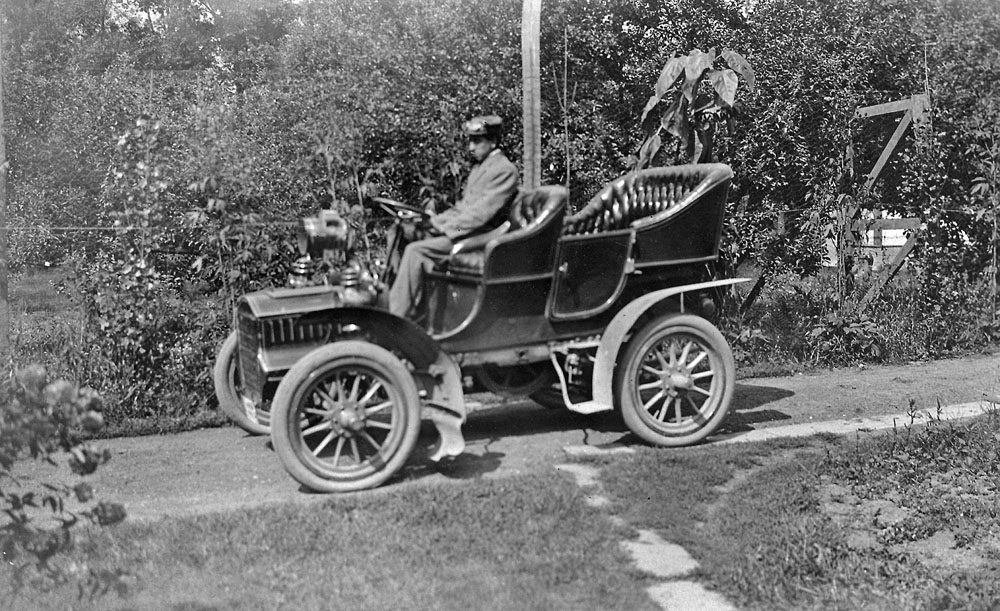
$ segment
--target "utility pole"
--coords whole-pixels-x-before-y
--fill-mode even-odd
[[[6,190],[6,180],[8,172],[8,163],[6,158],[3,101],[3,55],[4,41],[3,34],[4,24],[0,20],[0,369],[0,376],[7,374],[12,370],[13,364],[10,336],[11,328],[9,294],[8,263],[7,195]]]
[[[525,188],[534,188],[540,186],[541,178],[540,91],[540,61],[539,57],[540,37],[540,18],[541,0],[523,0],[522,11],[522,57],[524,145],[523,149],[524,183]]]

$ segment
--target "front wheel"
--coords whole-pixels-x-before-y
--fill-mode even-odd
[[[670,447],[689,445],[702,440],[714,431],[725,418],[732,400],[735,384],[735,363],[730,349],[723,336],[711,323],[697,316],[685,314],[671,314],[654,319],[637,331],[627,345],[615,379],[615,397],[625,423],[632,432],[651,444]]]
[[[258,410],[243,401],[241,390],[241,382],[238,364],[238,340],[236,332],[232,332],[223,343],[215,362],[213,374],[215,392],[220,409],[236,424],[248,433],[255,435],[262,435],[270,433],[270,428],[266,420],[259,417],[267,412],[258,413]]]
[[[420,402],[417,387],[410,372],[396,356],[382,347],[362,341],[343,341],[318,348],[297,362],[284,377],[278,387],[273,401],[271,434],[274,448],[287,472],[302,485],[319,492],[345,492],[376,487],[384,482],[403,466],[416,444],[420,423]]]

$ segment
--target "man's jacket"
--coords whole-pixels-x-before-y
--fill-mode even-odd
[[[431,219],[433,226],[453,240],[487,226],[501,210],[505,210],[516,194],[519,184],[519,176],[516,168],[506,157],[500,149],[495,149],[480,163],[472,168],[463,190],[462,198],[451,208]]]

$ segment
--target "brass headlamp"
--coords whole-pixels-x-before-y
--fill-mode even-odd
[[[353,235],[347,222],[333,210],[321,210],[314,216],[302,218],[298,234],[298,249],[302,255],[322,256],[325,251],[336,251],[349,252],[353,247]]]

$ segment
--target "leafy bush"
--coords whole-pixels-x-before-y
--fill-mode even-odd
[[[878,327],[870,317],[864,314],[843,315],[831,313],[816,321],[810,335],[817,343],[816,352],[826,354],[828,359],[842,361],[857,360],[863,362],[880,361],[883,354],[883,350],[878,340]]]
[[[928,278],[915,263],[905,270],[863,311],[857,311],[857,304],[870,287],[867,283],[857,284],[842,307],[833,275],[827,272],[810,278],[802,278],[789,274],[775,276],[750,308],[741,315],[729,308],[721,323],[740,365],[748,371],[763,374],[773,370],[794,370],[810,366],[839,366],[851,364],[936,358],[988,347],[1000,338],[983,304],[988,302],[989,287],[984,281],[969,282],[954,278]]]
[[[91,484],[82,481],[73,486],[44,484],[29,488],[15,470],[16,463],[27,458],[55,463],[54,456],[59,452],[69,453],[68,464],[74,474],[84,476],[91,474],[110,459],[110,453],[80,441],[82,434],[98,432],[104,425],[102,397],[90,388],[81,388],[64,380],[50,382],[44,367],[33,365],[16,372],[14,389],[5,389],[0,414],[0,509],[6,518],[0,522],[0,565],[4,571],[11,571],[15,589],[31,586],[44,588],[74,580],[79,580],[81,594],[103,592],[112,587],[123,593],[128,585],[125,571],[97,571],[66,561],[65,556],[74,546],[73,528],[82,519],[103,526],[115,524],[125,519],[125,509],[119,504],[95,501]],[[75,513],[65,507],[70,497],[83,504],[91,503],[88,509]],[[43,510],[49,510],[56,526],[43,524],[38,518]]]
[[[296,219],[319,208],[339,208],[362,233],[368,259],[381,255],[384,227],[359,204],[372,193],[440,207],[456,199],[467,165],[456,126],[471,114],[496,111],[507,119],[506,147],[514,160],[521,147],[520,3],[512,1],[318,0],[227,6],[225,11],[166,2],[160,24],[132,14],[109,14],[115,3],[78,11],[79,0],[18,3],[5,22],[5,103],[9,105],[10,211],[12,269],[52,261],[77,261],[84,331],[59,327],[51,342],[26,329],[23,345],[58,353],[77,378],[101,389],[109,401],[109,422],[130,415],[205,413],[213,401],[208,372],[236,295],[283,281],[294,256],[292,233]],[[733,105],[726,86],[721,92],[736,129],[715,131],[714,151],[736,171],[722,250],[730,267],[753,263],[774,285],[773,314],[753,308],[731,324],[739,358],[746,364],[772,355],[799,364],[836,364],[860,358],[898,359],[976,345],[996,331],[962,310],[989,284],[996,159],[990,144],[998,106],[989,101],[998,75],[993,35],[1000,15],[986,0],[961,0],[946,7],[924,0],[901,7],[890,2],[762,0],[744,12],[723,1],[674,0],[662,3],[556,0],[543,9],[541,35],[543,182],[570,186],[572,206],[579,206],[637,159],[644,125],[638,124],[651,87],[672,57],[698,58],[697,49],[739,49],[756,69],[755,88]],[[854,107],[910,95],[927,86],[934,95],[933,132],[924,145],[903,150],[887,170],[879,194],[889,210],[923,217],[928,223],[918,281],[927,299],[887,300],[858,327],[820,275],[837,195],[860,187],[846,156]],[[857,168],[873,159],[874,143],[855,141]],[[55,230],[55,226],[110,226],[119,232]],[[656,93],[674,100],[677,86]]]
[[[159,123],[150,117],[140,117],[133,128],[120,138],[117,149],[119,161],[104,192],[113,206],[107,211],[119,230],[106,249],[80,262],[76,271],[76,288],[83,308],[85,341],[76,347],[91,358],[87,381],[104,389],[111,401],[108,417],[117,422],[126,417],[177,416],[204,404],[206,396],[211,396],[210,374],[215,340],[226,326],[226,317],[212,301],[191,302],[183,297],[183,269],[160,271],[153,254],[175,237],[167,229],[178,216],[183,192],[179,192],[164,169],[170,151]]]

